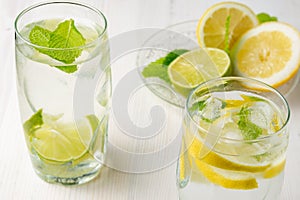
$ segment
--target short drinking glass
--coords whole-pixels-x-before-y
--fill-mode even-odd
[[[227,77],[211,80],[200,85],[190,94],[187,100],[185,110],[185,116],[183,124],[183,140],[181,154],[178,164],[177,177],[180,199],[184,200],[197,199],[217,200],[221,199],[240,200],[274,200],[279,198],[284,175],[284,169],[289,136],[288,125],[290,114],[289,107],[284,97],[273,88],[261,82],[255,80],[237,77]]]
[[[46,2],[29,7],[19,14],[15,22],[15,40],[18,96],[25,138],[35,172],[45,181],[54,183],[71,184],[85,183],[98,175],[105,157],[109,103],[111,95],[111,72],[109,66],[109,45],[106,30],[107,26],[105,17],[99,10],[79,3],[67,2]]]

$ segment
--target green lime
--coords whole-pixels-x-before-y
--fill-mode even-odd
[[[187,96],[190,91],[201,83],[208,80],[219,77],[224,76],[229,74],[231,70],[230,63],[230,59],[227,53],[221,49],[213,48],[202,48],[190,51],[183,54],[174,60],[170,65],[168,69],[168,74],[171,81],[175,89],[179,92],[185,96]]]
[[[39,123],[39,126],[35,125],[38,117],[32,117],[24,124],[34,126],[35,128],[26,127],[28,128],[26,129],[31,131],[26,133],[30,138],[30,143],[32,147],[39,155],[43,159],[51,161],[60,162],[66,162],[71,160],[75,160],[81,157],[88,152],[91,140],[92,140],[94,133],[97,128],[99,121],[95,115],[89,115],[84,118],[76,123],[70,122],[69,123],[61,122],[60,117],[61,119],[62,115],[53,116],[44,113],[40,110],[37,116],[42,119],[43,124]]]

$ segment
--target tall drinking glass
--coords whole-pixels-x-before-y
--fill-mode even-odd
[[[15,22],[15,40],[18,96],[25,138],[35,172],[45,181],[66,184],[79,184],[84,183],[94,178],[99,174],[105,155],[107,133],[108,111],[110,106],[111,88],[111,74],[109,64],[110,59],[107,32],[107,23],[105,17],[99,10],[79,3],[67,2],[46,2],[29,7],[19,14]]]
[[[184,200],[193,199],[207,199],[211,200],[228,199],[233,200],[237,199],[250,200],[274,200],[279,198],[284,175],[284,169],[289,136],[288,127],[290,112],[288,104],[283,96],[273,88],[261,82],[245,78],[233,77],[227,77],[208,81],[198,86],[188,97],[185,109],[185,117],[183,125],[184,130],[182,152],[178,164],[177,176],[180,198]]]

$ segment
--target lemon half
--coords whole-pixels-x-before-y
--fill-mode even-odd
[[[201,47],[212,47],[219,48],[225,50],[226,46],[227,39],[226,32],[228,31],[228,48],[231,49],[233,45],[238,39],[242,34],[259,24],[259,22],[254,12],[247,6],[243,4],[235,2],[222,2],[214,5],[205,11],[205,12],[199,20],[196,32],[199,43]],[[228,30],[226,28],[226,24],[229,18],[230,18]]]
[[[266,22],[246,32],[236,43],[231,52],[231,56],[234,67],[234,73],[239,76],[248,77],[262,81],[274,87],[277,87],[285,83],[293,77],[298,72],[300,61],[300,34],[296,29],[287,24],[280,22]]]

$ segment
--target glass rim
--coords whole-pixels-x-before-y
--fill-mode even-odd
[[[104,35],[107,31],[107,20],[104,14],[98,9],[90,5],[81,2],[71,1],[43,1],[45,2],[40,2],[32,5],[24,9],[19,13],[15,19],[14,23],[14,27],[15,33],[23,42],[32,47],[47,50],[54,50],[58,51],[65,50],[72,50],[88,48],[96,44]],[[27,13],[37,8],[49,5],[53,5],[51,4],[62,4],[73,5],[86,8],[90,10],[102,17],[104,21],[104,24],[102,32],[100,33],[96,39],[86,44],[80,46],[67,48],[54,48],[42,46],[34,44],[27,39],[21,35],[20,31],[18,28],[18,23],[21,18]]]
[[[284,130],[287,126],[290,120],[290,108],[288,103],[286,99],[278,90],[271,86],[261,81],[252,78],[240,77],[231,76],[227,77],[221,77],[212,79],[204,82],[200,84],[190,92],[187,98],[185,105],[185,114],[186,112],[188,117],[196,127],[202,131],[207,135],[219,137],[218,138],[217,140],[224,140],[234,142],[240,142],[238,143],[245,142],[257,142],[265,140],[274,137],[274,136],[279,134],[284,131]],[[250,81],[263,86],[263,87],[268,89],[268,91],[270,91],[278,96],[281,100],[286,108],[287,112],[287,116],[284,120],[284,122],[280,128],[280,129],[273,133],[259,138],[250,140],[238,139],[234,139],[216,135],[217,134],[209,134],[207,130],[203,128],[194,120],[189,111],[189,104],[193,95],[194,95],[196,90],[204,86],[208,83],[210,83],[220,81],[230,81],[228,80],[243,81]]]

